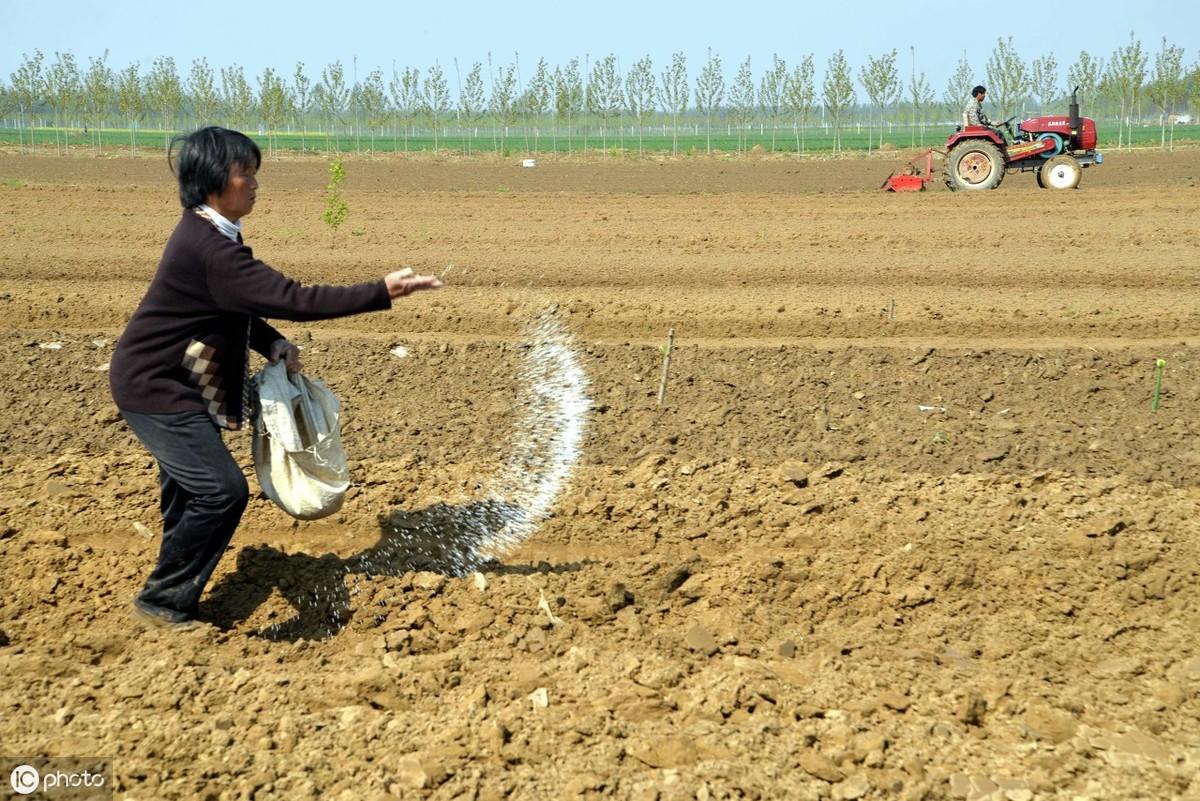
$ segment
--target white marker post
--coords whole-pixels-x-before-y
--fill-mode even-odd
[[[665,347],[663,366],[658,395],[657,400],[657,405],[661,406],[665,400],[666,390],[669,374],[670,365],[673,351],[673,343],[675,332],[673,327],[669,329],[666,349]]]

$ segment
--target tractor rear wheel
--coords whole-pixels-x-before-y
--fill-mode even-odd
[[[1063,154],[1048,159],[1039,170],[1038,176],[1040,184],[1046,188],[1057,189],[1074,189],[1079,185],[1082,174],[1082,168],[1078,161],[1072,156]]]
[[[1004,177],[1004,159],[999,149],[991,142],[981,139],[960,143],[951,150],[946,163],[945,181],[950,190],[988,190],[996,188]]]

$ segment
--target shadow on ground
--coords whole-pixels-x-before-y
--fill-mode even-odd
[[[285,552],[268,545],[249,546],[238,553],[236,570],[222,578],[201,605],[201,617],[224,629],[246,620],[278,590],[296,613],[292,618],[257,632],[259,636],[274,640],[326,639],[334,636],[350,622],[352,603],[345,577],[399,576],[416,571],[434,572],[449,577],[461,577],[477,570],[493,574],[555,572],[574,572],[582,564],[503,565],[487,555],[486,542],[522,511],[516,506],[492,500],[456,505],[441,503],[416,511],[397,509],[380,518],[380,540],[367,549],[347,557],[327,553],[320,556]]]

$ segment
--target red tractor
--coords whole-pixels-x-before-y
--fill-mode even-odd
[[[1080,117],[1076,88],[1072,93],[1068,116],[1046,116],[1026,120],[1018,125],[1015,133],[1012,128],[1013,117],[995,126],[963,126],[947,140],[945,182],[951,190],[986,190],[998,187],[1006,173],[1034,171],[1039,188],[1072,189],[1079,185],[1083,168],[1103,163],[1103,155],[1096,150],[1097,134],[1094,120]],[[1000,130],[1002,126],[1008,133],[1007,139]]]

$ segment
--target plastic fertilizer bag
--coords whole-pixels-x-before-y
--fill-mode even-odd
[[[325,517],[339,510],[350,484],[349,472],[340,434],[340,404],[331,391],[319,380],[309,379],[302,374],[288,375],[284,361],[266,365],[253,379],[259,402],[260,411],[254,427],[252,449],[255,468],[260,485],[267,496],[290,515],[299,519],[310,520]]]

